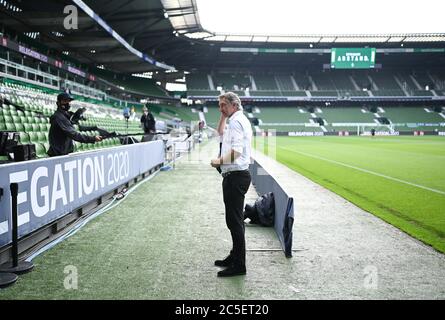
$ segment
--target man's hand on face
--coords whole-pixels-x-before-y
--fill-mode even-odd
[[[211,166],[215,168],[220,167],[221,163],[221,158],[216,158],[218,159],[212,159],[210,165],[211,163]]]

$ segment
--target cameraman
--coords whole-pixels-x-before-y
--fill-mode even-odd
[[[155,134],[156,132],[156,122],[153,115],[150,111],[148,107],[148,105],[145,105],[143,109],[143,114],[141,117],[140,121],[145,134]]]
[[[102,136],[90,136],[81,134],[75,130],[70,118],[73,116],[73,112],[69,112],[70,106],[70,102],[74,99],[67,93],[62,93],[57,96],[57,109],[54,114],[50,118],[50,122],[51,126],[49,132],[49,141],[50,147],[47,153],[50,157],[57,156],[66,155],[69,153],[73,152],[74,148],[73,140],[83,143],[94,143],[102,140]]]

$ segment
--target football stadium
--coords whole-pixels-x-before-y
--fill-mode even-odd
[[[230,315],[269,314],[269,300],[443,300],[445,296],[445,30],[442,16],[445,6],[439,2],[407,2],[406,8],[379,1],[369,9],[348,0],[336,2],[163,0],[0,0],[0,300],[188,300],[188,304],[174,303],[172,314],[210,316],[212,311]],[[241,303],[218,310],[201,309],[199,300],[255,300],[255,308]]]

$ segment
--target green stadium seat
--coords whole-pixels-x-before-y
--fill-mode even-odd
[[[36,150],[36,154],[38,158],[43,158],[47,157],[46,151],[44,145],[40,143],[35,143]]]
[[[35,123],[33,123],[32,126],[34,132],[36,132],[40,131],[40,127],[39,124]]]
[[[6,130],[9,131],[16,131],[15,129],[15,125],[11,122],[7,122],[6,124],[5,122],[6,128]]]
[[[18,133],[19,132],[25,131],[24,129],[24,125],[20,123],[14,123],[15,129]]]
[[[76,152],[80,151],[80,145],[82,145],[78,142],[74,141],[73,144],[74,142],[74,152]]]
[[[4,122],[0,122],[0,131],[4,131],[7,130],[6,125]]]
[[[42,132],[38,132],[37,134],[38,138],[38,142],[39,142],[43,143],[47,141],[46,138],[45,134]]]
[[[20,141],[22,144],[26,144],[30,143],[30,139],[29,134],[28,134],[24,132],[20,132]]]
[[[47,124],[41,123],[39,124],[40,130],[41,131],[46,131],[47,130],[46,125]]]
[[[29,133],[30,141],[33,143],[37,144],[38,140],[39,140],[37,132],[31,132]]]
[[[13,122],[13,118],[12,117],[8,115],[4,115],[3,118],[4,118],[4,122],[7,123],[11,123]]]
[[[24,131],[27,132],[32,132],[33,130],[32,125],[28,123],[25,123],[24,126]]]

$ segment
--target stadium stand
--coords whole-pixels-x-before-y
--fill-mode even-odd
[[[151,79],[141,78],[136,77],[127,75],[118,75],[114,73],[109,71],[96,68],[95,73],[99,76],[113,84],[123,87],[125,91],[133,92],[138,93],[143,95],[154,96],[159,96],[163,97],[167,96],[167,93]]]
[[[323,73],[317,73],[315,72],[311,74],[312,79],[316,85],[317,89],[321,91],[327,91],[331,90],[336,87],[334,83],[328,73],[329,72]]]
[[[279,122],[286,123],[304,123],[309,121],[310,115],[307,111],[299,112],[300,108],[292,107],[283,108],[271,106],[259,106],[260,113],[255,114],[255,116],[262,120],[264,124],[265,123]]]
[[[412,77],[410,73],[406,71],[402,71],[395,74],[395,75],[399,80],[402,85],[402,88],[412,91],[421,89],[421,88],[418,81]]]
[[[256,87],[258,91],[278,91],[277,82],[276,83],[274,74],[254,74],[253,76],[255,81]]]
[[[313,126],[295,125],[289,124],[291,125],[262,125],[259,127],[263,130],[268,130],[270,131],[272,129],[277,131],[275,132],[322,132],[321,128],[317,126]]]
[[[11,106],[3,103],[0,109],[0,130],[19,132],[21,144],[35,143],[37,158],[47,157],[46,153],[49,147],[48,139],[49,123],[49,116],[56,110],[56,94],[44,92],[34,87],[7,82],[0,85],[2,96],[11,102]],[[84,114],[86,120],[79,120],[79,126],[96,126],[109,132],[114,132],[118,135],[129,135],[140,142],[143,132],[140,126],[139,117],[134,118],[127,122],[122,117],[121,110],[110,106],[75,100],[71,103],[73,111],[81,107],[87,108]],[[153,113],[158,120],[173,120],[177,122],[197,120],[196,116],[187,108],[175,108],[163,105],[152,105],[151,108]],[[85,144],[75,143],[75,152],[104,148],[122,144],[117,136],[94,144]],[[100,131],[86,131],[85,134],[92,135],[100,135]],[[78,125],[74,126],[79,129]]]
[[[437,112],[431,112],[433,111],[427,112],[425,108],[419,107],[407,107],[389,108],[391,107],[383,109],[386,111],[382,115],[389,119],[394,123],[439,123],[444,121],[445,119],[441,118]]]
[[[281,92],[277,90],[256,90],[254,91],[250,91],[250,96],[281,96]]]
[[[186,75],[186,79],[187,85],[189,90],[210,90],[207,74],[201,73],[194,73]]]
[[[221,87],[227,91],[239,91],[243,88],[251,87],[250,78],[248,75],[244,74],[219,73],[218,73],[213,76],[213,82],[215,87]]]
[[[397,83],[394,78],[392,73],[390,73],[383,71],[379,71],[377,72],[373,72],[370,76],[379,89],[376,90],[401,90],[400,86]]]
[[[367,72],[359,70],[353,70],[355,71],[351,72],[351,77],[352,79],[361,90],[365,89],[370,90],[372,89],[371,80],[368,76]]]
[[[295,81],[297,85],[300,90],[310,90],[312,89],[312,85],[306,73],[300,72],[295,72],[293,76]]]
[[[256,111],[249,113],[245,111],[250,118],[253,126],[260,130],[267,130],[274,129],[279,132],[314,132],[335,133],[342,131],[348,131],[355,134],[358,129],[363,130],[367,128],[378,128],[378,131],[411,131],[420,130],[431,131],[438,130],[445,125],[445,119],[439,114],[440,108],[435,108],[439,111],[434,111],[434,108],[420,107],[406,107],[392,106],[380,108],[371,108],[355,106],[345,107],[285,107],[265,105],[259,105],[250,109]],[[208,107],[205,116],[207,125],[211,127],[216,128],[220,117],[220,113],[217,107]],[[385,124],[380,122],[389,121]],[[321,125],[316,124],[320,122]]]
[[[208,107],[205,116],[207,126],[209,126],[213,128],[216,128],[219,122],[221,112],[220,114],[220,112],[218,107]]]
[[[324,119],[330,124],[337,122],[342,123],[372,123],[374,120],[374,115],[368,111],[364,112],[362,108],[353,107],[345,108],[338,107],[334,108],[321,108],[322,112],[320,116]]]
[[[326,72],[329,78],[330,78],[333,85],[337,90],[352,91],[361,90],[360,88],[356,88],[353,83],[350,77],[350,71],[340,70],[335,70],[335,72]]]
[[[187,96],[216,96],[220,94],[220,91],[210,88],[209,82],[208,75],[204,73],[192,73],[186,75],[187,91]],[[213,86],[213,80],[212,83]]]
[[[194,90],[190,89],[192,90],[187,90],[188,97],[189,96],[209,96],[213,97],[217,96],[221,94],[219,90]]]
[[[293,84],[291,77],[291,75],[287,74],[277,74],[275,77],[277,83],[280,91],[285,92],[292,92],[296,90],[296,89]]]
[[[310,124],[310,120],[311,116],[307,111],[302,108],[290,107],[285,107],[287,108],[268,106],[263,106],[258,108],[260,112],[253,115],[260,120],[259,128],[263,130],[270,129],[274,129],[278,131],[282,131],[286,132],[291,131],[318,131],[321,130],[317,128],[313,129],[310,127],[306,127],[305,123],[306,124]]]
[[[377,96],[405,96],[405,93],[395,80],[393,74],[381,71],[379,72],[375,72],[370,76],[372,79],[375,87],[377,85],[377,90],[374,86],[373,91],[373,94]]]
[[[409,96],[416,97],[430,97],[435,95],[444,95],[441,90],[433,92],[434,87],[441,89],[445,86],[440,79],[439,74],[432,76],[426,71],[411,72],[406,70],[383,71],[353,70],[326,70],[322,72],[307,72],[285,73],[281,72],[273,73],[252,73],[252,77],[245,74],[217,73],[212,75],[202,74],[191,74],[187,75],[188,96],[216,96],[220,94],[220,90],[212,90],[209,86],[209,77],[215,88],[220,87],[226,91],[233,91],[241,96],[262,97],[335,97],[339,98],[360,97],[405,97]]]
[[[410,91],[410,95],[415,96],[433,96],[433,93],[429,90],[412,90],[414,91]]]
[[[289,91],[283,90],[282,92],[281,90],[281,95],[284,96],[295,96],[306,97],[307,95],[305,91]]]
[[[339,92],[335,90],[318,90],[316,91],[311,91],[311,95],[314,96],[332,97],[336,97],[339,96]]]
[[[436,73],[434,73],[430,74],[428,71],[419,69],[421,70],[415,70],[412,74],[412,76],[420,86],[419,90],[424,90],[427,86],[431,89],[433,89],[437,87],[440,87],[440,83],[438,86],[437,84],[441,82],[440,78],[441,73],[436,71],[438,73],[435,77],[438,80],[434,80],[434,79],[435,78],[431,75]]]

